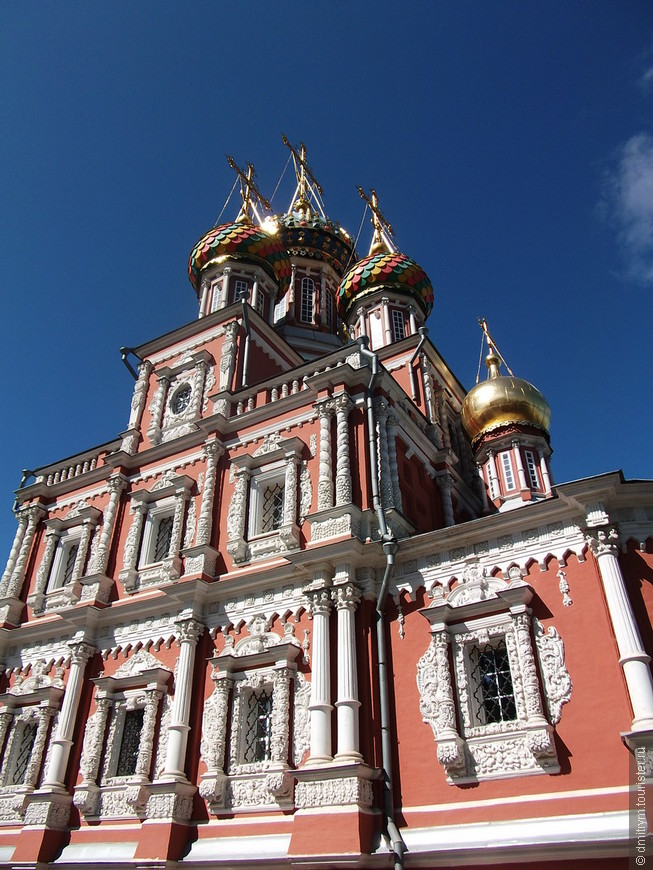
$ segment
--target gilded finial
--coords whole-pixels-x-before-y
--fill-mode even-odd
[[[390,238],[394,234],[392,226],[383,215],[380,210],[378,202],[378,197],[375,189],[371,188],[371,198],[367,196],[364,190],[359,186],[357,189],[361,197],[370,209],[372,216],[373,232],[373,236],[369,254],[373,254],[394,251],[395,247]]]
[[[266,209],[271,210],[270,204],[260,192],[255,184],[254,179],[256,173],[253,164],[247,163],[247,173],[237,165],[233,157],[227,155],[227,160],[230,166],[236,173],[240,181],[240,191],[242,199],[242,203],[240,211],[236,219],[237,223],[246,223],[251,224],[252,220],[250,212],[255,210],[254,202],[258,202]]]
[[[307,162],[305,143],[301,142],[298,151],[289,141],[286,136],[282,133],[282,141],[290,151],[293,158],[294,166],[297,182],[292,209],[303,213],[307,219],[311,217],[311,208],[309,200],[309,193],[311,187],[318,192],[321,197],[323,193],[323,189],[317,181]]]

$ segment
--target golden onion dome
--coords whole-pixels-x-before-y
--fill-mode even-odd
[[[482,436],[500,427],[522,424],[543,430],[548,436],[551,417],[550,407],[541,393],[531,384],[523,379],[512,376],[503,376],[499,374],[500,359],[491,347],[485,363],[490,372],[489,378],[475,385],[468,393],[462,405],[461,414],[462,423],[473,444]]]

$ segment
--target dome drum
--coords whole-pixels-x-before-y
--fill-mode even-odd
[[[335,222],[313,215],[307,217],[297,211],[278,216],[281,240],[291,256],[304,257],[323,261],[329,263],[337,274],[341,278],[355,254],[353,242],[350,236]]]

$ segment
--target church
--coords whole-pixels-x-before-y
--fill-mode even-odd
[[[504,866],[618,868],[649,854],[646,796],[653,759],[653,481],[626,481],[619,471],[557,485],[552,474],[549,404],[536,387],[509,370],[485,321],[481,321],[487,375],[467,392],[429,338],[425,324],[435,300],[431,280],[420,265],[397,248],[375,192],[359,191],[372,220],[370,252],[325,213],[322,190],[300,148],[284,139],[296,174],[288,212],[276,215],[256,185],[253,165],[242,169],[231,159],[243,201],[236,219],[210,228],[189,253],[188,278],[197,299],[197,318],[121,354],[135,381],[119,434],[98,447],[39,468],[17,490],[15,537],[0,584],[0,866],[11,868],[275,868]]]

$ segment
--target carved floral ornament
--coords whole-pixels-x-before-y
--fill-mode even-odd
[[[418,663],[417,682],[423,719],[432,728],[437,748],[437,757],[451,784],[490,778],[559,772],[559,766],[552,734],[554,725],[560,720],[562,706],[570,700],[572,684],[565,662],[564,643],[554,626],[545,627],[529,613],[528,606],[533,590],[519,578],[508,582],[490,576],[477,564],[472,564],[460,583],[445,599],[442,594],[434,598],[434,603],[420,612],[432,623],[430,645]],[[502,701],[500,714],[488,715],[484,689],[486,672],[479,670],[479,659],[496,663],[497,649],[503,662],[504,675],[497,678]]]

